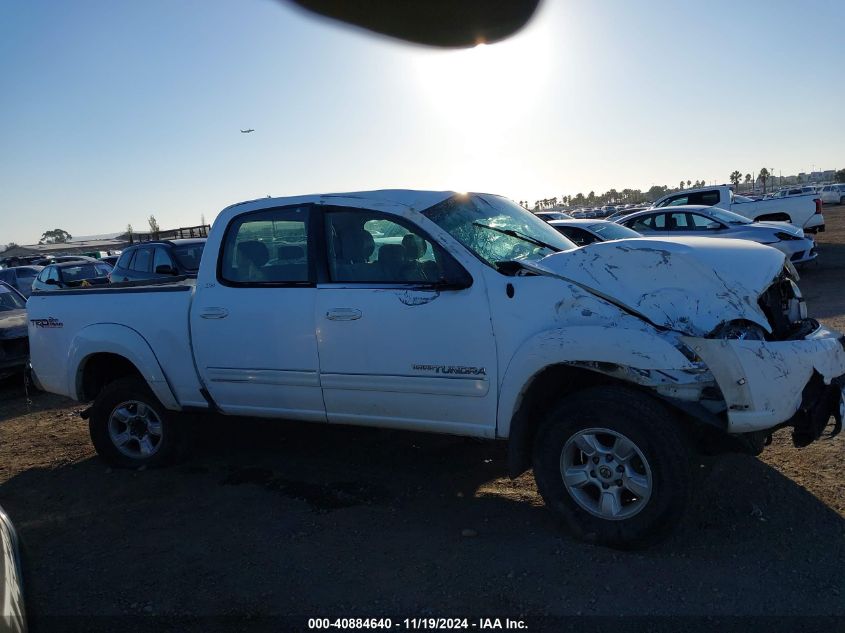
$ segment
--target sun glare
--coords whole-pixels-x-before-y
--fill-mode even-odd
[[[422,88],[432,105],[449,125],[454,126],[456,133],[476,141],[481,132],[503,131],[528,113],[549,82],[550,49],[546,35],[536,28],[510,40],[490,45],[480,44],[468,50],[441,52],[427,52],[418,58],[418,73]]]
[[[548,93],[548,87],[552,82],[552,49],[548,35],[543,29],[531,28],[513,39],[489,45],[480,44],[471,49],[456,51],[428,51],[419,55],[416,66],[420,89],[430,107],[432,123],[449,135],[449,184],[457,187],[493,190],[502,185],[502,177],[511,172],[513,156],[507,156],[505,148],[513,145],[513,129],[529,124],[535,107]]]

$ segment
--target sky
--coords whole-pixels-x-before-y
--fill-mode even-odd
[[[390,188],[499,192],[517,201],[677,182],[683,179],[726,182],[734,169],[754,173],[764,166],[784,174],[845,167],[845,84],[842,80],[844,1],[714,0],[546,0],[526,29],[507,41],[456,52],[401,43],[312,17],[275,0],[73,0],[3,0],[0,4],[0,243],[34,244],[46,229],[61,228],[77,236],[147,229],[151,213],[163,228],[200,224],[231,203],[260,197]]]

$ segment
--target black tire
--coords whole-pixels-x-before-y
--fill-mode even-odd
[[[185,431],[176,414],[167,410],[156,397],[144,380],[139,377],[126,377],[115,381],[105,386],[95,400],[90,412],[89,421],[89,431],[92,442],[100,458],[113,467],[124,468],[157,467],[175,462],[183,453]],[[154,447],[154,452],[146,456],[139,455],[134,457],[124,453],[112,439],[109,429],[110,419],[117,406],[130,401],[142,403],[151,409],[160,422],[160,433]],[[130,441],[128,451],[133,447]]]
[[[563,399],[547,416],[536,436],[533,453],[534,473],[538,488],[547,506],[575,536],[586,541],[622,549],[642,548],[660,541],[668,535],[682,517],[691,493],[693,477],[693,460],[688,439],[668,409],[659,402],[636,390],[614,386],[602,386],[576,393]],[[585,509],[583,504],[575,499],[564,483],[561,464],[563,452],[569,440],[586,429],[607,429],[628,439],[643,456],[644,460],[634,457],[637,467],[650,469],[650,495],[642,495],[639,503],[636,496],[620,487],[618,492],[629,505],[627,511],[639,508],[631,517],[619,519],[602,518]],[[585,496],[603,494],[591,469],[591,480],[578,490]],[[597,432],[595,438],[614,438]],[[570,446],[567,453],[578,448]],[[615,486],[612,480],[606,487]]]

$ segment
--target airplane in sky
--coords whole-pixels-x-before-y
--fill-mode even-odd
[[[243,133],[250,133],[254,132],[254,129],[250,128],[251,129],[241,129],[240,132]]]

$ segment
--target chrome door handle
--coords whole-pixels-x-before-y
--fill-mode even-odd
[[[352,308],[336,308],[330,310],[326,313],[326,317],[330,320],[341,321],[348,321],[360,319],[362,317],[362,313],[360,310]]]
[[[222,307],[210,307],[203,309],[200,313],[200,317],[206,319],[222,319],[228,317],[228,310]]]

